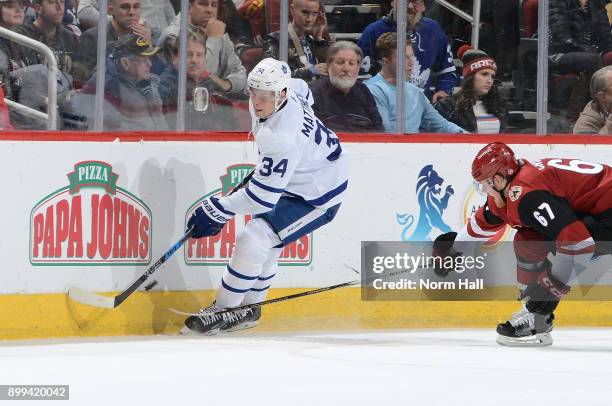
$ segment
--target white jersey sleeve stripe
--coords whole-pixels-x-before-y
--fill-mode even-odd
[[[247,188],[246,190],[245,188],[246,195],[251,199],[260,205],[266,207],[270,209],[274,208],[275,205],[271,203],[265,201],[259,198],[254,194]]]
[[[346,190],[348,185],[348,180],[339,186],[333,189],[322,196],[318,198],[306,201],[306,202],[315,206],[319,206],[323,205],[331,200]]]
[[[250,184],[252,184],[268,192],[277,193],[283,193],[284,189],[272,187],[262,183],[253,178],[250,180]]]

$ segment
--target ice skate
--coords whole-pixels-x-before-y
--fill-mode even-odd
[[[261,307],[257,306],[257,307],[246,309],[244,317],[236,317],[236,320],[226,323],[221,329],[222,332],[231,332],[256,327],[261,316]]]
[[[514,313],[509,321],[498,324],[497,329],[498,337],[496,341],[498,344],[508,346],[547,346],[551,345],[553,341],[550,333],[553,327],[554,314],[544,315],[530,312],[524,307],[518,312]]]
[[[197,334],[214,335],[229,325],[237,326],[251,316],[252,317],[253,313],[251,309],[233,311],[221,314],[215,313],[225,310],[214,303],[200,310],[198,315],[188,317],[185,321],[185,325],[181,330],[181,334]]]

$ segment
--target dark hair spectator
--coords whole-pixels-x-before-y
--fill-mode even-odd
[[[383,125],[388,132],[395,132],[397,127],[396,94],[397,90],[396,83],[397,39],[397,34],[393,32],[386,32],[379,37],[376,44],[378,52],[382,57],[382,69],[377,75],[365,82],[374,97],[378,111],[383,121]],[[407,81],[404,88],[405,92],[405,133],[431,132],[456,133],[465,132],[461,127],[444,119],[434,108],[421,90]],[[408,78],[412,70],[413,56],[412,46],[409,42],[406,46],[406,75]]]
[[[20,33],[45,44],[52,50],[56,57],[58,68],[75,79],[80,80],[84,78],[84,72],[80,61],[78,41],[76,35],[62,25],[64,14],[64,0],[35,0],[33,4],[37,16],[34,22],[27,21],[16,30]],[[44,57],[30,48],[22,47],[22,52],[26,65],[44,64]]]
[[[448,38],[441,26],[434,20],[424,17],[425,5],[424,0],[408,0],[407,11],[407,28],[411,34],[411,40],[415,58],[413,71],[409,79],[411,83],[424,90],[427,97],[431,96],[433,102],[442,97],[446,97],[451,94],[458,81]],[[367,26],[357,43],[371,63],[371,75],[379,71],[381,55],[376,52],[376,40],[384,33],[397,31],[396,22],[396,6],[397,0],[392,0],[392,10],[388,15]],[[430,90],[431,85],[435,85],[435,91],[432,96]]]
[[[459,51],[457,55],[461,57],[463,64],[463,74],[464,80],[459,91],[450,97],[438,101],[434,106],[443,117],[470,132],[479,133],[500,133],[506,129],[507,121],[507,113],[504,100],[500,94],[495,83],[495,77],[497,70],[497,63],[484,52],[465,45]]]
[[[219,84],[225,94],[232,97],[244,94],[246,83],[246,71],[234,49],[234,45],[226,31],[226,25],[220,18],[219,12],[222,11],[217,0],[191,0],[189,7],[189,34],[198,35],[206,39],[206,70],[212,73],[220,79]],[[177,37],[179,29],[177,16],[177,20],[163,32],[158,45],[163,47],[167,39],[172,36]]]
[[[329,43],[324,35],[327,25],[325,13],[321,11],[319,0],[293,0],[289,8],[290,15],[292,20],[288,27],[289,40],[288,49],[288,62],[293,77],[302,79],[308,82],[319,77],[327,75],[327,69],[326,56]],[[264,41],[264,58],[269,58],[279,59],[280,30],[269,34]]]
[[[162,31],[174,20],[175,16],[174,8],[169,0],[142,0],[140,5],[141,7],[140,13],[143,21],[146,21],[148,27],[155,31],[156,30]],[[78,19],[84,31],[98,25],[99,11],[98,0],[80,0],[78,7]],[[143,34],[135,32],[138,35]]]
[[[152,30],[148,25],[141,17],[141,0],[109,0],[108,7],[108,12],[112,19],[107,26],[107,55],[111,53],[115,43],[118,39],[130,34],[134,34],[144,39],[150,44],[154,43],[160,33],[159,30]],[[81,49],[81,57],[85,72],[85,77],[89,78],[95,69],[97,61],[98,25],[86,31],[79,39],[79,45]]]
[[[0,37],[0,81],[4,90],[4,96],[14,101],[13,90],[9,74],[17,69],[27,66],[27,64],[22,53],[23,48],[14,42],[4,37]],[[24,19],[24,5],[22,0],[2,0],[0,3],[0,26],[15,32],[23,23]]]
[[[593,100],[587,103],[580,115],[573,128],[573,134],[604,134],[611,135],[610,118],[612,110],[612,66],[607,66],[600,69],[593,74],[590,85],[591,95]]]
[[[151,64],[150,57],[157,52],[157,48],[153,48],[146,40],[133,34],[129,34],[118,40],[115,44],[107,64],[107,69],[105,77],[105,92],[104,97],[106,101],[104,108],[104,130],[108,131],[117,130],[148,130],[161,131],[169,129],[162,113],[162,102],[159,93],[159,77],[150,72]],[[83,94],[93,95],[96,91],[96,73],[83,88]],[[93,111],[87,111],[87,117],[93,117]]]
[[[196,35],[190,35],[188,39],[187,54],[187,89],[186,94],[187,100],[185,122],[185,129],[190,130],[238,130],[238,125],[235,119],[231,105],[217,105],[215,96],[221,89],[218,83],[219,78],[206,71],[206,51],[205,44],[202,38]],[[178,103],[178,76],[179,42],[176,37],[170,37],[166,42],[164,53],[166,57],[171,63],[160,77],[160,95],[162,99],[164,112],[166,114],[168,125],[173,129],[176,125],[176,111]],[[205,87],[210,95],[207,112],[196,111],[194,107],[193,92],[198,87]]]
[[[318,118],[328,127],[335,131],[350,132],[360,132],[365,131],[384,132],[384,128],[373,97],[366,85],[357,80],[359,70],[363,56],[361,49],[352,42],[344,41],[339,41],[330,46],[327,59],[328,69],[328,75],[311,82],[310,86],[315,101],[313,108]]]
[[[232,0],[189,0],[189,12],[188,21],[190,33],[199,35],[205,38],[211,35],[211,30],[206,29],[209,21],[215,20],[222,24],[213,23],[210,28],[215,32],[222,28],[222,34],[227,34],[233,45],[237,48],[245,44],[253,44],[252,36],[248,22],[239,14]],[[168,36],[177,36],[179,30],[180,20],[180,13],[178,13],[174,19],[164,31],[160,39],[159,43],[160,47]]]

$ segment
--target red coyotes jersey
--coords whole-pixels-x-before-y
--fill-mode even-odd
[[[488,197],[486,204],[478,210],[465,227],[462,233],[466,240],[480,240],[487,239],[506,224],[514,228],[525,227],[533,228],[550,241],[556,241],[558,252],[571,255],[593,252],[594,242],[590,233],[580,218],[586,215],[594,215],[612,208],[612,168],[606,165],[587,162],[576,159],[547,158],[532,163],[525,161],[515,177],[511,180],[506,193],[506,207],[502,208],[497,207],[492,197]]]

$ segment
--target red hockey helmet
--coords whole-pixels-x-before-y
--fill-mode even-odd
[[[491,178],[496,174],[500,174],[506,177],[512,177],[519,170],[519,165],[515,157],[514,153],[505,143],[495,142],[487,145],[478,152],[472,164],[472,177],[478,182]]]

